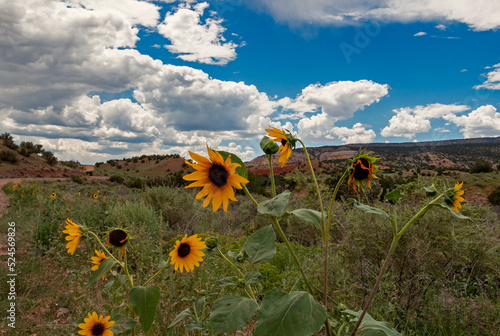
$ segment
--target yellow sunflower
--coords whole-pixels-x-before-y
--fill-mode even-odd
[[[91,261],[94,265],[91,269],[92,271],[96,271],[99,267],[102,261],[103,261],[106,259],[108,259],[105,254],[105,253],[98,250],[95,250],[95,252],[97,256],[95,257],[91,257]],[[103,275],[101,280],[105,280],[106,276],[107,275]],[[113,275],[113,271],[111,270],[110,271]]]
[[[66,224],[66,230],[62,231],[68,235],[65,239],[69,241],[66,246],[67,250],[68,248],[68,253],[72,254],[73,255],[80,242],[82,236],[82,232],[80,226],[78,225],[68,218],[67,217]]]
[[[175,264],[175,272],[180,268],[181,273],[185,267],[187,272],[192,272],[195,266],[199,267],[200,266],[199,262],[203,261],[202,257],[206,254],[200,251],[206,247],[205,243],[198,238],[196,234],[189,237],[187,237],[187,233],[180,242],[178,239],[176,242],[176,246],[173,251],[170,252],[171,264]]]
[[[50,196],[51,198],[55,198],[56,197],[56,193],[52,193]]]
[[[463,187],[463,182],[461,183],[456,182],[454,188],[450,189],[446,194],[445,201],[454,211],[458,213],[459,212],[459,208],[462,208],[461,203],[464,202],[464,198],[460,196],[464,195],[464,190],[459,190]]]
[[[108,329],[113,326],[115,322],[110,320],[110,315],[104,318],[102,314],[99,318],[95,310],[92,314],[88,312],[88,318],[84,318],[84,323],[79,324],[78,327],[83,330],[78,331],[79,335],[90,336],[114,336],[113,332]]]
[[[233,187],[242,190],[241,183],[245,184],[249,182],[247,179],[237,174],[235,169],[241,166],[240,164],[231,162],[230,154],[225,161],[220,153],[211,149],[207,145],[207,149],[210,159],[189,151],[192,159],[198,163],[192,164],[186,160],[186,163],[192,166],[196,171],[186,175],[182,178],[188,181],[196,181],[185,187],[187,188],[198,187],[204,187],[196,196],[196,200],[207,196],[203,203],[203,207],[207,207],[211,200],[212,202],[213,212],[219,209],[222,203],[224,211],[227,211],[229,200],[238,201],[235,197]]]
[[[273,141],[282,143],[280,144],[278,153],[281,152],[279,159],[280,167],[283,168],[286,163],[291,155],[292,150],[295,146],[296,139],[289,133],[288,134],[284,131],[280,130],[275,127],[269,127],[271,128],[265,129],[269,136]]]
[[[98,198],[98,194],[94,193],[96,194],[93,194],[93,198],[96,199]]]

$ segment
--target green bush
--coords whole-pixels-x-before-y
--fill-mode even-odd
[[[495,206],[498,205],[500,205],[500,185],[498,188],[493,191],[489,194],[488,199],[491,204]]]
[[[470,170],[470,173],[474,173],[491,172],[493,171],[492,163],[488,161],[481,159],[477,160],[476,160],[474,164]]]
[[[123,184],[124,182],[124,178],[118,175],[112,175],[109,179],[109,181],[114,183]]]
[[[0,160],[3,161],[13,163],[17,163],[18,161],[18,157],[16,153],[12,151],[6,150],[2,150],[4,151],[0,151]]]

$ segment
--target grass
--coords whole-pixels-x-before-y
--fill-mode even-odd
[[[238,202],[232,202],[227,213],[201,207],[202,201],[194,199],[197,191],[171,187],[156,187],[133,189],[107,181],[68,182],[23,184],[22,192],[11,184],[4,187],[10,198],[8,213],[0,222],[2,241],[6,234],[8,222],[16,221],[17,315],[16,332],[23,335],[76,335],[75,322],[95,310],[101,314],[108,314],[124,299],[118,288],[125,286],[123,275],[109,276],[110,282],[101,281],[89,288],[84,288],[91,273],[90,259],[98,245],[90,239],[84,240],[72,257],[66,251],[63,230],[64,221],[68,217],[91,228],[105,241],[105,231],[112,227],[126,227],[132,237],[128,252],[129,262],[137,283],[141,283],[155,272],[158,264],[167,258],[177,239],[185,234],[218,235],[222,252],[238,251],[251,233],[271,223],[266,217],[258,214],[249,199],[237,194]],[[404,335],[495,335],[500,328],[500,238],[499,215],[489,206],[472,200],[463,207],[463,214],[475,218],[475,223],[454,220],[447,212],[434,210],[414,224],[402,240],[370,309],[370,314],[378,319],[388,321]],[[358,310],[366,299],[387,251],[391,236],[391,226],[380,217],[358,212],[341,200],[336,206],[329,268],[330,310],[334,311],[342,305]],[[177,315],[189,305],[180,298],[196,296],[201,289],[210,294],[209,304],[222,295],[242,295],[242,289],[216,286],[217,280],[234,274],[232,270],[215,255],[209,253],[195,273],[177,273],[170,267],[154,282],[161,287],[161,299],[151,335],[167,335],[167,327]],[[316,229],[292,217],[287,217],[282,223],[314,285],[320,287],[321,273],[317,268],[322,254]],[[304,289],[304,285],[284,246],[279,243],[277,254],[271,261],[259,267],[264,279],[259,285],[261,293],[280,285],[285,291]],[[406,196],[399,219],[410,218],[425,195],[421,188],[432,183],[453,185],[454,180],[446,176],[420,178],[401,187]],[[499,184],[500,179],[498,173],[465,175],[466,198],[468,190]],[[307,188],[298,188],[288,206],[295,208],[312,206],[315,198]],[[393,212],[393,205],[378,202],[375,187],[374,192],[366,194],[371,203]],[[181,326],[174,328],[174,335],[196,335]],[[6,335],[15,335],[2,318],[0,329]],[[7,274],[3,271],[0,277],[2,291],[7,291]],[[0,300],[0,309],[5,312],[9,303],[4,296]],[[4,265],[8,256],[2,255],[1,261]],[[329,196],[325,186],[325,200]],[[265,197],[256,195],[259,201]]]

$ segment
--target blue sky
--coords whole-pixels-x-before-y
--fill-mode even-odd
[[[0,28],[0,131],[12,133],[16,141],[31,141],[42,144],[62,159],[74,159],[86,163],[153,153],[178,153],[186,157],[189,150],[204,153],[206,144],[215,149],[230,151],[248,160],[260,154],[258,143],[268,125],[289,129],[311,146],[352,143],[425,141],[500,136],[500,3],[494,0],[426,1],[381,0],[369,1],[230,0],[198,1],[79,0],[59,1],[26,0],[22,2],[5,1],[0,4],[4,16]]]

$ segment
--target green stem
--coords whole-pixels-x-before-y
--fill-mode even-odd
[[[163,268],[159,270],[149,279],[141,286],[144,287],[156,277],[162,274],[163,272],[166,268],[165,266],[164,268]],[[168,264],[170,260],[170,257],[169,257],[166,262]]]
[[[237,271],[241,278],[245,278],[245,276],[237,266],[235,265],[223,254],[219,248],[220,247],[216,247],[218,252],[221,257]],[[257,302],[257,300],[250,285],[246,284],[248,285],[246,285],[249,291],[250,292],[246,291],[250,298]]]
[[[87,232],[92,235],[93,235],[101,246],[108,254],[119,266],[123,268],[124,267],[123,263],[117,260],[114,256],[104,245],[100,240],[96,234],[90,231]]]
[[[331,200],[328,215],[327,230],[328,234],[331,226],[333,206],[340,186],[345,179],[348,175],[348,170],[346,170],[337,183],[337,184],[332,195],[332,199]]]
[[[125,245],[124,248],[124,270],[128,280],[131,291],[134,287],[133,279],[132,278],[128,271],[127,260],[127,250]]]
[[[255,200],[246,187],[246,185],[242,184],[243,191],[245,192],[245,193],[250,199],[255,206],[258,206],[258,202]]]
[[[272,161],[272,156],[273,155],[267,154],[270,170],[270,174],[272,189],[272,196],[273,198],[276,197],[276,192],[274,175]]]
[[[441,194],[438,196],[433,200],[429,203],[416,214],[400,231],[397,235],[399,237],[401,237],[410,226],[410,225],[418,219],[420,218],[427,212],[431,205],[435,204],[444,194]]]

